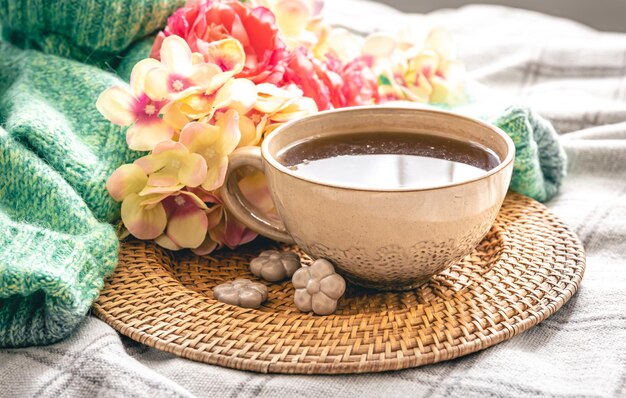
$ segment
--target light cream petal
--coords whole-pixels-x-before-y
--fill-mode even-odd
[[[214,102],[214,108],[219,109],[228,107],[237,111],[241,114],[246,114],[255,104],[257,97],[256,85],[252,81],[245,79],[231,79],[221,88],[219,90]]]
[[[231,108],[217,120],[217,124],[220,129],[221,137],[221,144],[219,148],[216,148],[221,155],[228,155],[236,149],[241,139],[241,133],[239,127],[239,113]]]
[[[126,136],[127,143],[130,149],[140,151],[148,151],[153,149],[161,142],[169,140],[173,137],[174,133],[173,129],[168,125],[160,120],[159,122],[143,123],[138,123],[128,129]]]
[[[312,18],[312,8],[309,1],[303,0],[277,0],[272,9],[276,17],[276,20],[281,32],[282,33],[287,36],[295,37],[300,35],[307,25],[309,20]]]
[[[249,146],[256,146],[260,141],[263,128],[257,129],[253,121],[249,118],[245,116],[240,116],[239,123],[239,128],[241,135],[239,142],[238,147]]]
[[[147,77],[145,84],[145,92],[151,99],[156,101],[161,100],[167,98],[170,93],[169,84],[169,80],[170,76],[169,73],[165,67],[161,65],[157,68],[152,69],[148,72]]]
[[[208,165],[208,169],[205,180],[202,184],[202,188],[208,191],[212,191],[222,186],[224,181],[228,166],[228,157],[224,156],[212,162]]]
[[[362,49],[363,55],[370,56],[383,59],[391,56],[397,46],[396,39],[391,35],[384,33],[378,32],[368,35],[364,41]]]
[[[222,72],[220,68],[216,65],[210,64],[197,64],[193,65],[190,76],[190,80],[197,86],[206,87],[211,80],[217,75]]]
[[[191,122],[186,125],[181,132],[179,142],[184,145],[192,152],[203,154],[208,147],[216,143],[220,138],[220,128],[203,122]]]
[[[207,210],[208,210],[208,208],[206,204],[195,194],[191,192],[187,191],[181,191],[180,193],[181,195],[185,195],[187,198],[192,200],[196,206],[202,209]]]
[[[121,201],[130,194],[140,192],[145,186],[148,179],[146,175],[138,165],[134,164],[126,164],[119,167],[108,179],[106,183],[106,188],[115,201]]]
[[[148,58],[140,61],[133,67],[130,78],[130,83],[131,89],[134,95],[138,97],[144,92],[145,84],[148,74],[152,69],[160,67],[161,63],[157,60],[152,58]]]
[[[190,75],[192,64],[192,53],[188,44],[180,36],[172,35],[164,39],[160,52],[161,58],[161,62],[166,65],[168,69],[172,72],[186,77]]]
[[[205,50],[205,58],[206,62],[219,67],[220,71],[230,71],[234,74],[238,74],[243,70],[245,62],[245,54],[243,46],[238,40],[231,38],[227,38],[219,41],[215,41],[209,44]]]
[[[181,183],[189,187],[197,187],[205,181],[207,173],[207,163],[203,156],[195,153],[191,153],[184,160],[178,174],[178,178]]]
[[[176,251],[180,250],[183,248],[179,246],[169,238],[166,234],[162,234],[154,240],[160,246],[169,250]]]
[[[197,248],[204,242],[207,232],[208,221],[204,210],[194,207],[189,207],[189,210],[180,210],[174,213],[168,223],[166,233],[169,238],[180,247],[189,248]]]
[[[136,118],[133,108],[136,101],[135,97],[125,88],[118,86],[113,86],[101,93],[96,103],[96,107],[101,114],[108,120],[116,125],[127,126],[135,122]]]
[[[137,194],[131,194],[123,200],[121,211],[121,217],[124,224],[131,234],[137,238],[145,240],[154,239],[163,233],[167,222],[166,212],[160,203],[149,210],[140,205],[142,198]]]
[[[149,185],[147,186],[139,192],[139,195],[143,197],[147,196],[158,195],[163,195],[167,196],[173,193],[180,191],[185,186],[181,184],[177,184],[176,177],[170,177],[167,181],[161,180],[162,181],[157,181],[153,178],[147,181],[159,183],[161,185]],[[144,200],[141,205],[146,205],[151,204],[151,200]]]

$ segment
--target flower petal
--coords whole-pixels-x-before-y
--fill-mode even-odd
[[[208,221],[205,211],[192,205],[183,205],[177,209],[169,221],[167,227],[166,234],[174,243],[181,247],[188,248],[197,248],[203,243],[207,234]]]
[[[276,17],[277,23],[282,33],[287,36],[299,36],[305,28],[312,15],[312,10],[308,1],[302,0],[278,0],[272,9]]]
[[[183,38],[175,35],[171,35],[164,39],[163,42],[160,53],[161,61],[171,72],[185,76],[189,75],[191,71],[192,61],[192,52],[187,43]]]
[[[114,172],[108,179],[106,183],[106,188],[113,199],[117,201],[121,201],[129,195],[133,193],[137,193],[145,187],[148,179],[146,175],[140,167],[135,164],[124,164],[114,171]]]
[[[333,28],[329,34],[327,39],[329,48],[334,55],[344,62],[350,62],[359,56],[361,51],[361,41],[359,37],[345,29],[341,28]]]
[[[145,90],[145,84],[148,78],[148,74],[152,69],[162,67],[161,63],[155,59],[151,58],[147,58],[140,61],[133,67],[130,78],[130,84],[132,93],[137,97],[140,97]]]
[[[219,127],[211,125],[207,123],[197,122],[191,122],[186,125],[181,132],[179,142],[184,145],[192,152],[203,154],[207,147],[212,145],[220,139],[220,131]]]
[[[241,115],[247,113],[253,106],[257,98],[257,92],[255,84],[251,81],[246,79],[231,79],[220,89],[218,91],[213,106],[214,109],[219,109],[228,107],[238,111]]]
[[[205,239],[201,245],[196,248],[192,249],[193,253],[199,256],[207,255],[209,254],[219,247],[219,244],[212,239],[208,233]]]
[[[208,210],[207,206],[202,199],[195,194],[195,193],[187,191],[181,191],[180,194],[183,195],[198,207],[204,210]]]
[[[168,82],[170,75],[166,68],[159,64],[159,67],[151,69],[148,73],[145,84],[145,92],[151,99],[156,100],[161,100],[168,97],[170,93],[169,86]]]
[[[254,106],[255,109],[263,113],[267,113],[268,114],[277,112],[287,104],[291,100],[297,98],[296,94],[284,89],[278,87],[272,84],[265,83],[257,85],[258,96]]]
[[[197,64],[192,66],[192,69],[189,77],[193,84],[200,87],[207,87],[210,85],[208,83],[212,81],[214,77],[221,73],[222,71],[217,65],[209,64]]]
[[[183,112],[182,113],[178,104],[173,104],[173,106],[167,106],[162,109],[163,115],[163,121],[173,128],[180,131],[189,123],[189,119]]]
[[[133,123],[137,119],[133,109],[137,99],[130,93],[128,89],[118,86],[113,86],[101,93],[96,103],[96,107],[101,114],[108,120],[116,125],[127,126]]]
[[[456,56],[456,48],[451,33],[447,29],[440,27],[433,29],[429,34],[426,40],[425,44],[425,48],[432,49],[439,53],[443,57],[447,59],[454,59]]]
[[[156,205],[162,202],[163,200],[172,195],[172,193],[171,192],[151,194],[147,196],[142,195],[141,192],[139,194],[143,199],[140,205],[145,207],[148,208],[152,208]],[[180,189],[184,188],[184,186],[180,186]],[[167,214],[167,210],[166,208],[166,212]]]
[[[197,187],[205,181],[207,174],[207,163],[204,157],[195,153],[190,153],[182,164],[178,174],[179,181],[183,184],[190,187]]]
[[[239,127],[239,116],[238,112],[230,108],[226,113],[221,115],[217,120],[217,126],[219,127],[221,135],[221,144],[217,152],[223,155],[228,155],[233,152],[239,143],[241,138],[241,133]]]
[[[286,107],[282,109],[278,114],[271,115],[271,121],[281,123],[306,116],[317,112],[318,110],[317,105],[313,99],[308,97],[302,97],[297,99]]]
[[[184,185],[175,183],[177,182],[175,178],[168,179],[166,180],[161,178],[160,180],[151,179],[149,178],[148,181],[156,184],[154,185],[148,185],[143,189],[138,194],[143,197],[151,195],[161,195],[165,194],[167,196],[171,194],[179,191],[184,188]],[[144,200],[141,205],[147,205],[153,202],[149,200]],[[153,175],[149,177],[154,177]]]
[[[167,124],[160,120],[159,121],[146,123],[138,123],[131,127],[127,130],[126,139],[128,145],[130,149],[140,151],[148,151],[153,149],[159,143],[163,141],[170,140],[174,134],[174,130]]]
[[[166,234],[161,235],[155,239],[155,243],[156,243],[160,246],[173,251],[177,251],[182,249],[183,248],[179,246],[169,238]]]
[[[215,190],[223,185],[228,166],[228,156],[223,156],[223,157],[215,159],[210,163],[208,164],[208,168],[205,180],[202,184],[202,188],[209,191]]]
[[[121,207],[121,216],[125,226],[134,237],[145,240],[154,239],[163,233],[167,223],[167,219],[165,211],[163,207],[160,203],[150,209],[148,209],[140,205],[142,199],[138,194],[134,193],[127,196],[124,200]]]
[[[384,33],[376,32],[366,37],[362,47],[362,54],[368,56],[372,56],[379,59],[390,57],[396,48],[397,44],[396,40],[393,36]]]
[[[239,128],[241,135],[239,142],[238,147],[247,146],[252,146],[256,145],[260,142],[263,130],[263,128],[257,129],[253,121],[249,118],[245,116],[240,116],[239,123]]]
[[[205,58],[206,62],[218,66],[222,72],[230,71],[234,74],[238,74],[243,70],[246,58],[243,46],[238,40],[231,38],[224,39],[209,43],[205,50]]]

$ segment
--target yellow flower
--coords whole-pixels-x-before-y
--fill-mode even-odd
[[[146,187],[139,192],[139,196],[145,196],[153,194],[163,194],[167,195],[180,190],[184,187],[196,187],[203,183],[206,178],[207,172],[207,163],[203,157],[189,150],[186,146],[179,142],[165,141],[158,144],[150,154],[135,161],[135,165],[139,166],[148,177]]]
[[[183,128],[180,135],[180,143],[182,144],[192,152],[202,157],[208,168],[205,178],[201,183],[202,188],[208,191],[214,190],[218,188],[223,184],[228,165],[228,155],[234,151],[238,144],[241,137],[239,126],[239,114],[235,109],[230,109],[224,113],[220,112],[215,115],[216,123],[213,125],[202,122],[192,122]]]

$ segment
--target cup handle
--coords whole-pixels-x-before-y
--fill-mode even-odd
[[[264,167],[260,147],[245,147],[237,150],[230,155],[228,169],[225,178],[225,182],[220,191],[222,199],[227,209],[242,223],[252,230],[264,236],[274,240],[291,244],[295,243],[293,239],[288,233],[283,223],[272,220],[265,215],[254,209],[242,193],[239,187],[238,182],[233,173],[238,169],[245,166],[250,166],[264,172]]]

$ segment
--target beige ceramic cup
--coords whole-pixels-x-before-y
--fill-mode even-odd
[[[510,182],[515,148],[510,138],[498,128],[474,119],[445,111],[377,106],[345,109],[323,112],[285,124],[268,136],[260,147],[242,148],[231,155],[227,181],[222,190],[223,200],[230,211],[243,223],[256,232],[278,241],[293,242],[313,258],[326,258],[334,263],[338,271],[351,282],[366,287],[384,290],[404,290],[416,287],[469,253],[489,230],[501,206]],[[281,151],[298,141],[310,137],[363,132],[401,132],[433,134],[479,144],[495,152],[502,162],[476,179],[425,189],[366,190],[343,187],[302,178],[276,160]],[[233,172],[243,166],[251,166],[264,172],[278,213],[282,221],[274,220],[256,211],[242,196]]]

